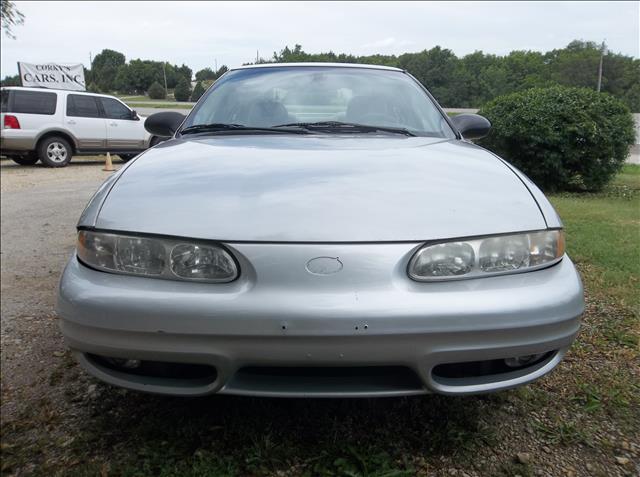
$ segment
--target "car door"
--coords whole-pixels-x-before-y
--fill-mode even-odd
[[[107,146],[107,135],[106,120],[102,117],[96,97],[91,95],[72,94],[68,94],[66,108],[65,125],[78,142],[78,149],[91,150],[104,150]]]
[[[99,98],[103,109],[107,125],[107,141],[109,149],[114,151],[121,150],[140,150],[144,149],[145,130],[142,123],[137,115],[125,105],[114,98],[104,97]]]

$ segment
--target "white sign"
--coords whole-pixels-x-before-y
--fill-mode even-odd
[[[35,64],[18,62],[18,68],[22,87],[23,86],[42,87],[54,89],[60,89],[82,91],[86,91],[83,64],[54,63],[47,63]]]

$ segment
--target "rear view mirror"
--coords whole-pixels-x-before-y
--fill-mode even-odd
[[[131,110],[131,120],[135,120],[136,121],[140,119],[137,113],[137,111],[133,110]]]
[[[144,125],[146,130],[152,135],[162,137],[172,137],[187,116],[177,112],[171,111],[169,112],[161,112],[153,114],[146,119]]]
[[[489,132],[492,124],[485,117],[475,114],[459,114],[451,118],[451,121],[462,135],[464,139],[479,139],[486,136]]]

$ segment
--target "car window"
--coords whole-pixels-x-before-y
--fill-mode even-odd
[[[9,91],[5,90],[1,90],[3,91],[0,91],[0,100],[1,98],[0,105],[0,112],[8,112],[8,107]]]
[[[101,101],[105,114],[106,118],[112,119],[116,119],[131,120],[131,110],[121,103],[115,99],[109,98],[100,97],[99,100]]]
[[[69,94],[67,98],[67,116],[80,117],[96,118],[100,117],[100,114],[96,100],[96,97],[87,95],[73,95]]]
[[[455,134],[433,101],[416,80],[402,71],[367,68],[320,66],[289,67],[279,67],[242,69],[228,73],[218,81],[198,103],[185,122],[184,127],[213,123],[240,124],[245,126],[268,127],[291,123],[346,122],[371,126],[401,128],[406,129],[418,135],[452,138]]]
[[[30,114],[40,114],[51,115],[55,114],[57,98],[57,94],[50,92],[13,90],[13,99],[10,112]]]

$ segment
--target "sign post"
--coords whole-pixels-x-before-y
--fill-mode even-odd
[[[41,87],[55,89],[61,89],[79,91],[85,91],[86,87],[84,75],[84,69],[82,64],[56,63],[41,63],[37,64],[18,62],[18,68],[21,85],[29,87]]]

